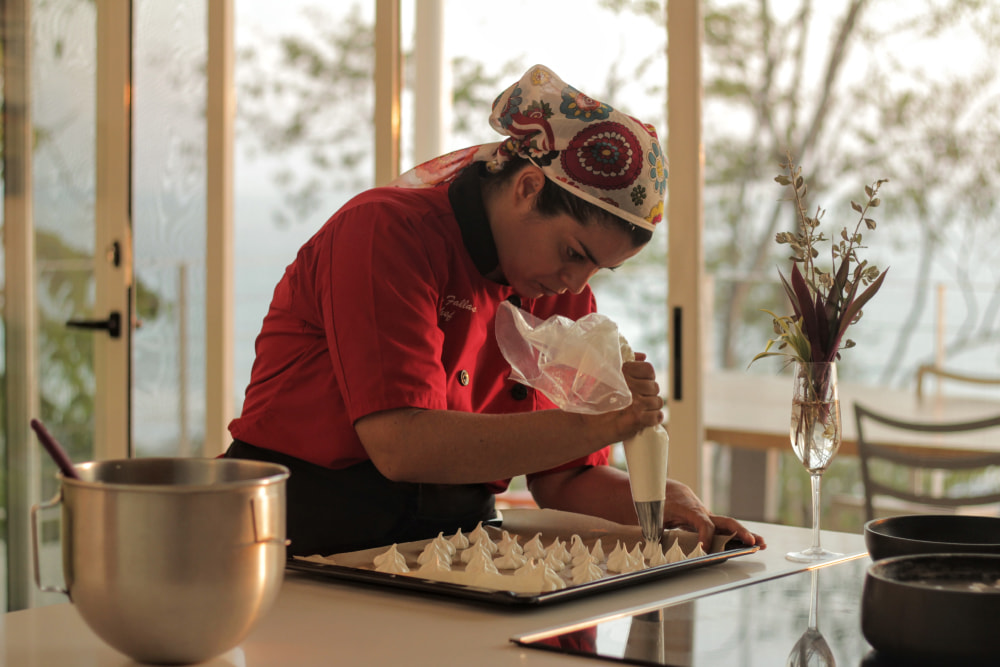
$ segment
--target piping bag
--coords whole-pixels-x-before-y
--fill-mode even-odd
[[[631,403],[631,395],[621,369],[623,361],[634,361],[634,353],[612,320],[600,313],[591,313],[575,321],[558,315],[543,320],[505,301],[498,308],[495,327],[499,348],[512,368],[511,379],[540,391],[563,411],[597,414],[625,408]],[[668,436],[661,424],[641,430],[635,437],[623,441],[632,495],[644,540],[657,543],[662,536],[667,464]]]
[[[642,429],[637,435],[623,442],[633,499],[644,540],[648,543],[658,543],[662,535],[669,438],[665,428],[660,424]],[[621,353],[623,361],[635,361],[635,355],[624,336],[620,336]]]

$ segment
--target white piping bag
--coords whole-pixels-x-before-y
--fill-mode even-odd
[[[572,412],[598,414],[627,407],[633,400],[621,369],[622,361],[634,361],[635,354],[612,320],[598,313],[592,313],[574,321],[557,315],[543,320],[504,301],[497,311],[495,327],[498,346],[512,368],[511,378],[542,392],[561,409]],[[646,428],[623,443],[626,457],[632,495],[643,536],[647,542],[657,542],[661,538],[667,473],[668,436],[664,427],[658,425]]]
[[[669,444],[669,436],[661,424],[642,429],[637,435],[623,442],[632,495],[644,540],[648,543],[659,542],[663,532],[663,517],[665,498],[665,488],[667,477],[667,460]],[[636,360],[633,351],[625,338],[619,334],[623,362]]]

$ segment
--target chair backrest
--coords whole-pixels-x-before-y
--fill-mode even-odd
[[[977,385],[1000,385],[1000,376],[991,376],[975,375],[960,371],[950,370],[935,364],[925,364],[918,367],[916,375],[916,392],[918,397],[922,397],[924,393],[924,378],[929,375],[942,379],[949,380],[961,383],[967,383]]]
[[[864,485],[866,521],[875,518],[874,499],[879,496],[893,498],[910,504],[953,511],[967,507],[978,507],[1000,503],[1000,430],[998,434],[996,451],[980,453],[958,452],[951,454],[942,453],[940,448],[921,450],[919,446],[905,447],[898,444],[906,442],[906,434],[944,434],[977,431],[1000,427],[1000,415],[980,420],[947,423],[906,421],[875,412],[855,402],[854,406],[862,480]],[[873,436],[872,429],[878,423],[878,437]],[[890,429],[897,437],[889,437]]]

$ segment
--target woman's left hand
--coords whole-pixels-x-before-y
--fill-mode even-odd
[[[767,547],[763,537],[749,531],[733,518],[711,514],[688,486],[674,480],[667,480],[664,508],[664,527],[669,528],[684,528],[698,533],[699,539],[706,551],[710,549],[714,533],[718,531],[724,534],[734,534],[736,538],[748,546],[759,545],[762,549]]]

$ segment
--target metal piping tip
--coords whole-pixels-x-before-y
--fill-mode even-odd
[[[663,522],[664,500],[655,500],[653,501],[634,501],[639,523],[643,537],[646,542],[659,542],[663,532]]]

